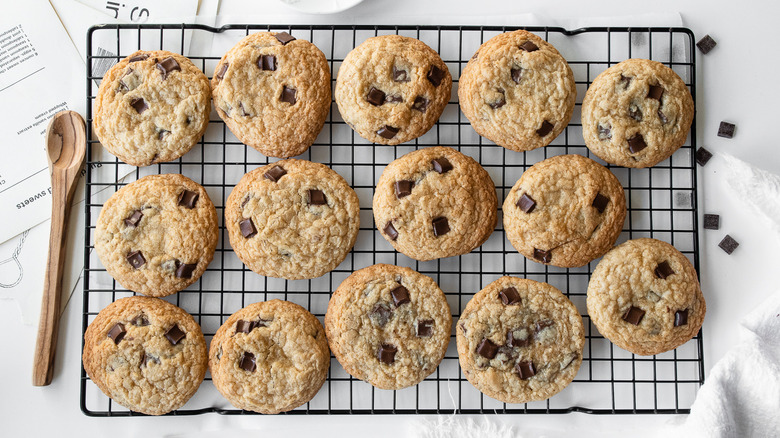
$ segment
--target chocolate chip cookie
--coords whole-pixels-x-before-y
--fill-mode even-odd
[[[641,238],[628,241],[614,248],[603,257],[594,271],[589,284],[587,294],[587,306],[590,317],[600,333],[619,347],[639,355],[653,355],[674,349],[688,341],[699,332],[706,312],[706,305],[695,270],[688,258],[668,243],[650,238]]]
[[[576,88],[573,74],[566,61],[552,45],[532,33],[521,30],[496,35],[482,45],[465,67],[459,79],[458,96],[462,111],[478,134],[508,149],[516,151],[526,151],[545,146],[555,139],[566,127],[572,116],[576,98]]]
[[[330,71],[324,54],[311,42],[297,39],[285,32],[259,32],[245,37],[225,54],[216,67],[211,83],[215,108],[232,133],[243,143],[253,147],[267,156],[284,158],[300,155],[308,149],[321,131],[330,108],[331,100],[331,88]]]
[[[578,155],[561,155],[544,160],[527,169],[509,193],[503,204],[503,220],[507,238],[517,250],[527,258],[540,263],[563,267],[576,267],[584,265],[607,252],[613,246],[621,231],[626,214],[626,205],[624,191],[619,181],[608,169],[592,160]]]
[[[252,304],[231,315],[218,330],[211,342],[209,353],[209,365],[214,385],[225,398],[237,408],[267,414],[273,414],[291,410],[311,400],[319,390],[326,378],[330,362],[330,356],[324,329],[319,320],[301,306],[287,301],[273,300]]]
[[[199,326],[192,316],[174,305],[157,298],[135,296],[120,299],[109,305],[97,315],[84,334],[83,366],[92,381],[111,399],[133,411],[151,415],[161,415],[182,407],[197,390],[205,375],[207,364],[206,342]]]
[[[162,297],[178,292],[198,280],[212,260],[218,238],[218,228],[216,210],[204,188],[188,178],[178,174],[163,174],[144,177],[120,189],[108,199],[101,209],[95,232],[95,248],[99,257],[109,274],[125,288],[149,296]]]
[[[450,98],[452,85],[452,79],[447,66],[436,52],[424,43],[416,39],[398,35],[384,35],[367,39],[346,56],[338,72],[335,97],[341,115],[345,122],[364,138],[374,143],[394,145],[412,140],[426,133],[440,117]]]
[[[410,257],[422,261],[468,253],[485,242],[495,228],[497,220],[497,199],[493,182],[487,172],[473,159],[449,147],[430,147],[409,153],[391,162],[384,170],[377,185],[373,200],[374,221],[383,236],[397,250]]]
[[[253,271],[261,275],[290,279],[308,279],[318,277],[332,270],[344,260],[355,243],[359,229],[359,203],[357,195],[342,177],[325,165],[303,160],[290,159],[273,163],[256,169],[246,174],[231,192],[225,208],[225,224],[228,231],[231,245],[239,258]]]
[[[547,399],[564,389],[575,377],[581,364],[584,345],[584,328],[581,316],[572,302],[557,289],[546,283],[506,276],[491,283],[479,292],[469,301],[458,322],[456,330],[458,353],[461,367],[468,380],[482,393],[506,403],[522,403]]]
[[[434,280],[409,268],[383,264],[378,264],[356,271],[342,282],[331,298],[325,318],[325,328],[330,346],[336,358],[348,373],[381,389],[399,389],[415,385],[435,371],[445,354],[449,343],[452,320],[450,309],[445,296]]]
[[[126,163],[136,166],[142,166],[175,160],[189,151],[200,139],[208,126],[210,109],[210,87],[207,77],[187,57],[167,51],[137,51],[112,67],[102,79],[95,102],[94,130],[102,145],[110,152]]]
[[[686,140],[694,115],[694,103],[690,92],[684,82],[673,70],[658,62],[644,59],[629,59],[613,66],[600,74],[589,87],[582,104],[582,128],[586,145],[595,154],[609,163],[627,167],[641,168],[653,166],[671,156]]]

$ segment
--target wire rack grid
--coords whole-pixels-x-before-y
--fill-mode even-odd
[[[418,386],[396,391],[379,390],[348,375],[333,357],[326,383],[313,400],[287,414],[392,414],[491,413],[520,414],[584,412],[594,414],[687,413],[704,378],[702,333],[676,350],[650,357],[637,356],[620,349],[602,337],[590,321],[585,306],[587,283],[597,261],[580,268],[565,269],[538,264],[521,256],[507,243],[500,215],[497,228],[488,241],[470,254],[420,263],[394,251],[375,228],[371,207],[374,186],[386,164],[406,153],[430,145],[451,146],[479,161],[495,182],[500,204],[523,171],[540,160],[564,153],[583,154],[605,165],[584,146],[579,115],[582,97],[593,79],[610,65],[635,56],[661,61],[679,74],[695,97],[694,35],[686,28],[587,28],[570,31],[551,27],[523,27],[554,44],[568,61],[576,78],[578,97],[572,122],[550,146],[525,153],[511,152],[477,136],[457,105],[457,78],[479,45],[494,35],[521,27],[318,25],[229,25],[217,28],[200,25],[103,25],[90,28],[87,38],[87,124],[91,140],[92,108],[99,81],[109,66],[138,49],[151,50],[163,49],[185,54],[210,77],[221,55],[242,37],[256,31],[285,31],[316,44],[328,58],[334,83],[345,55],[368,37],[386,34],[402,34],[420,39],[439,52],[451,71],[454,83],[451,101],[438,123],[428,133],[411,142],[396,146],[372,145],[358,136],[342,121],[334,101],[324,128],[312,148],[300,157],[323,163],[340,173],[358,193],[361,205],[359,238],[351,254],[333,271],[317,279],[292,281],[263,277],[248,270],[231,251],[223,223],[214,259],[204,276],[189,288],[166,299],[190,312],[202,327],[208,341],[228,315],[253,302],[279,298],[299,303],[322,320],[332,291],[353,271],[376,263],[391,263],[410,267],[433,278],[446,293],[455,323],[471,296],[503,274],[547,282],[562,290],[580,310],[586,327],[586,342],[581,369],[569,388],[545,401],[510,406],[480,394],[465,378],[459,367],[453,331],[449,349],[439,368]],[[205,186],[222,222],[223,206],[233,186],[248,171],[272,161],[238,141],[213,111],[205,137],[180,160],[134,169],[107,155],[96,140],[89,141],[86,180],[83,316],[84,330],[102,308],[120,297],[133,295],[110,278],[93,250],[95,224],[103,202],[120,187],[149,173],[181,173]],[[654,237],[676,245],[699,269],[694,123],[689,140],[671,158],[650,169],[629,169],[608,165],[625,187],[629,214],[618,242],[641,237]],[[89,416],[140,416],[115,403],[99,391],[82,369],[80,403],[82,411]],[[187,405],[169,415],[188,415],[212,412],[223,414],[252,414],[234,408],[219,395],[208,378]],[[194,38],[211,37],[211,50],[195,49]]]

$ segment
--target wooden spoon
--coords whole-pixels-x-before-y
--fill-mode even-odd
[[[46,134],[46,145],[51,176],[52,213],[48,255],[41,312],[33,368],[33,386],[46,386],[52,382],[60,313],[62,281],[64,268],[68,218],[72,200],[85,155],[86,145],[85,124],[81,116],[73,111],[63,111],[54,115],[48,126]]]

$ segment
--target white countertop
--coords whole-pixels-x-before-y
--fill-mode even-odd
[[[751,0],[736,5],[725,0],[706,2],[654,0],[651,9],[642,9],[637,2],[597,0],[535,0],[513,1],[483,0],[479,2],[464,0],[367,0],[349,11],[329,16],[298,16],[296,22],[329,23],[412,23],[413,17],[438,16],[446,24],[530,24],[511,21],[513,15],[532,13],[543,23],[546,17],[575,19],[663,12],[681,12],[684,26],[692,29],[698,39],[708,33],[719,43],[709,55],[697,54],[697,96],[698,144],[714,152],[724,152],[780,175],[780,154],[776,153],[777,127],[775,102],[780,102],[780,88],[773,85],[780,67],[775,22],[780,13],[780,3]],[[31,387],[31,367],[37,326],[22,325],[17,308],[7,302],[0,306],[0,338],[7,351],[0,363],[3,393],[0,403],[0,428],[4,436],[36,436],[60,434],[86,436],[159,436],[177,434],[184,436],[218,436],[208,432],[234,433],[243,430],[325,436],[364,436],[383,437],[412,436],[421,421],[435,421],[437,417],[405,416],[223,416],[211,414],[188,417],[144,418],[89,418],[79,410],[79,388],[82,298],[77,290],[62,318],[54,382],[50,387]],[[749,210],[726,191],[718,155],[704,168],[699,167],[699,212],[721,214],[721,231],[701,230],[700,275],[709,310],[704,325],[705,373],[737,340],[737,321],[779,286],[776,270],[779,262],[775,249],[780,242],[773,236],[767,236]],[[609,416],[572,414],[564,415],[517,415],[489,416],[488,421],[511,425],[523,436],[556,435],[574,431],[582,435],[650,435],[672,419],[678,421],[682,416],[645,415]],[[260,17],[255,22],[278,22],[281,15],[295,12],[274,0],[222,0],[220,14]],[[734,139],[725,139],[715,136],[721,119],[738,124]],[[716,246],[727,232],[741,244],[730,257]],[[82,257],[83,251],[78,247],[68,250],[75,257]],[[474,18],[494,14],[492,19]]]

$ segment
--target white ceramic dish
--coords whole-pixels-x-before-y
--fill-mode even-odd
[[[314,14],[330,14],[340,12],[348,9],[362,2],[364,0],[278,0],[282,3],[290,7],[302,12]]]

